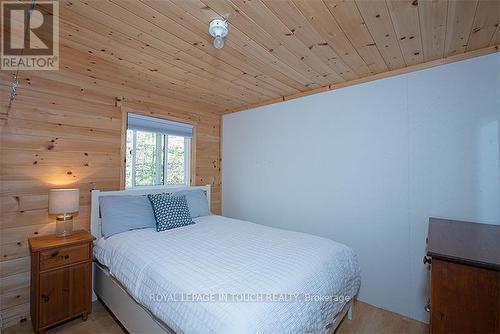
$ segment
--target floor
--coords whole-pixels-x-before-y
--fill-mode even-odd
[[[355,301],[353,312],[353,320],[349,321],[346,316],[336,332],[337,334],[360,333],[429,333],[429,329],[427,324],[408,318],[402,316],[392,312],[387,311],[359,301]]]
[[[365,303],[357,301],[354,305],[354,318],[350,322],[346,317],[339,327],[336,333],[340,334],[353,333],[428,333],[428,326],[423,323],[403,317],[394,313],[380,309]],[[103,334],[124,333],[120,326],[101,303],[97,301],[93,305],[93,311],[88,320],[84,322],[79,318],[59,326],[51,330],[47,331],[47,334],[86,333],[96,333]],[[2,330],[2,334],[27,333],[33,333],[31,323],[27,322]]]

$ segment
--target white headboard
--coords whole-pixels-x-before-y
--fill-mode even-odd
[[[205,186],[158,186],[138,187],[131,189],[115,191],[107,191],[93,190],[91,193],[91,234],[98,239],[102,237],[101,232],[101,221],[99,207],[99,197],[106,196],[114,196],[137,195],[142,195],[158,193],[171,192],[193,189],[201,189],[205,191],[207,196],[209,207],[210,209],[211,197],[211,188],[210,184]]]

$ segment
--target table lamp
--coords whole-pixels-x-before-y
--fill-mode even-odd
[[[51,189],[49,192],[49,208],[48,213],[51,215],[57,215],[56,222],[56,236],[66,236],[71,234],[73,230],[73,214],[79,212],[79,189]]]

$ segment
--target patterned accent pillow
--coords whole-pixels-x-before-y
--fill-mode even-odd
[[[156,229],[158,232],[193,224],[190,214],[185,195],[180,196],[176,196],[165,194],[149,194],[148,197],[152,205],[154,214],[156,221]]]

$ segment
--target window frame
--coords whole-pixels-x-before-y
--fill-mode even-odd
[[[122,106],[121,109],[122,118],[121,137],[121,145],[120,156],[121,160],[120,183],[120,189],[133,189],[163,186],[173,187],[180,186],[192,186],[195,175],[193,175],[195,160],[195,151],[191,148],[195,147],[196,133],[196,128],[194,123],[181,119],[174,119],[162,117],[158,117],[157,115],[151,116],[150,114],[127,109]],[[157,150],[157,153],[162,152],[164,165],[162,173],[163,177],[163,182],[158,185],[135,185],[135,160],[136,139],[136,130],[134,130],[133,147],[133,153],[134,157],[131,168],[132,185],[127,188],[126,184],[127,150],[128,114],[130,113],[152,117],[160,119],[188,124],[192,126],[192,137],[184,137],[184,178],[186,182],[183,184],[167,184],[168,163],[168,134],[156,133],[156,142],[158,145],[158,141],[162,136],[164,137],[163,148],[162,150]],[[160,173],[156,173],[156,177],[159,177]]]

